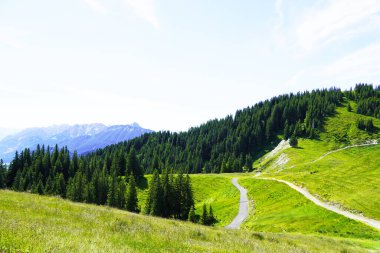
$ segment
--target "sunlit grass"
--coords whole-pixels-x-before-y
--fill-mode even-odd
[[[0,191],[0,251],[11,252],[367,252],[366,248],[374,249],[378,248],[379,244],[366,240],[352,240],[300,235],[263,233],[227,230],[222,228],[213,228],[182,222],[134,214],[111,208],[86,204],[75,203],[57,198],[9,191]]]
[[[380,239],[380,231],[374,229],[366,225],[330,211],[316,205],[299,193],[283,183],[267,180],[251,178],[241,178],[239,183],[248,190],[249,198],[254,200],[254,210],[244,224],[244,228],[255,231],[276,232],[287,232],[309,234],[322,234],[332,236],[360,238],[368,238],[378,240]]]
[[[344,150],[333,153],[314,163],[309,163],[314,161],[329,151],[347,146],[364,143],[367,141],[375,140],[380,141],[380,120],[350,112],[344,107],[339,107],[336,114],[326,120],[325,129],[320,135],[320,140],[299,139],[299,148],[289,148],[281,152],[267,161],[263,165],[264,174],[262,176],[280,178],[291,181],[298,185],[306,187],[312,193],[327,201],[338,203],[346,209],[361,212],[365,215],[380,220],[380,145],[376,146],[361,147]],[[356,121],[361,118],[367,119],[372,118],[376,130],[370,133],[360,130],[356,126]],[[286,156],[288,161],[285,165],[279,166],[277,162],[280,156]],[[355,108],[355,104],[351,101],[351,105]]]

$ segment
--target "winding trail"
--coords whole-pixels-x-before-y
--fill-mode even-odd
[[[249,205],[247,193],[247,190],[241,186],[237,183],[238,178],[233,178],[232,180],[232,184],[240,191],[240,195],[239,210],[238,214],[231,223],[225,228],[229,229],[239,229],[243,221],[248,217],[249,211]]]
[[[271,180],[280,182],[286,184],[290,187],[297,191],[317,205],[341,215],[345,216],[345,217],[365,223],[370,226],[379,230],[380,230],[380,221],[368,218],[364,216],[352,213],[348,211],[346,211],[326,202],[324,202],[318,199],[308,192],[308,190],[304,188],[299,187],[295,185],[294,184],[284,180],[271,178],[256,178],[258,179],[267,180]]]

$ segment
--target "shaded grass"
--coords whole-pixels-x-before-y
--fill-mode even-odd
[[[366,248],[377,249],[380,245],[367,240],[346,240],[322,237],[265,233],[255,233],[244,231],[235,231],[201,226],[188,223],[133,214],[112,208],[72,202],[53,197],[40,196],[27,193],[20,193],[9,191],[0,191],[0,251],[11,252],[367,252]]]
[[[334,236],[356,238],[363,238],[380,240],[380,231],[374,229],[366,225],[337,214],[316,205],[296,191],[288,186],[282,183],[274,181],[251,178],[240,178],[239,183],[248,190],[249,198],[253,198],[254,202],[254,212],[243,225],[247,229],[255,231],[276,232],[287,232],[309,234],[320,234]]]

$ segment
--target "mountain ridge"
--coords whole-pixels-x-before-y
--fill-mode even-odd
[[[46,127],[38,127],[28,128],[11,135],[9,135],[0,140],[0,156],[7,164],[13,158],[16,151],[20,151],[26,148],[34,149],[37,144],[54,147],[56,144],[60,146],[66,146],[72,151],[76,150],[79,154],[83,154],[91,152],[97,149],[123,141],[125,141],[153,131],[148,129],[143,128],[137,123],[133,123],[129,125],[112,125],[108,126],[101,123],[94,123],[90,124],[80,124],[70,125],[66,124],[58,125],[54,125]]]

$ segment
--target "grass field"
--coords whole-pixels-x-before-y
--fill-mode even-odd
[[[327,201],[339,203],[348,209],[362,212],[366,216],[380,220],[380,145],[373,146],[353,148],[330,154],[321,160],[309,165],[301,165],[288,170],[285,170],[275,177],[285,179],[306,187],[312,193],[319,196]]]
[[[342,208],[356,212],[360,212],[369,217],[380,219],[380,145],[374,146],[351,148],[333,153],[314,163],[310,163],[330,151],[347,146],[363,143],[367,141],[374,140],[380,141],[380,120],[372,118],[376,130],[370,133],[356,128],[356,121],[361,118],[369,119],[369,117],[346,111],[346,107],[339,107],[336,114],[326,120],[325,128],[318,140],[300,139],[298,148],[287,148],[269,159],[262,159],[262,168],[264,177],[272,177],[284,179],[306,188],[315,195],[325,200],[342,205]],[[355,104],[351,101],[351,105],[355,108]]]
[[[228,230],[220,228],[210,228],[189,223],[138,215],[111,208],[86,204],[75,203],[57,198],[9,191],[0,191],[0,251],[9,252],[295,252],[366,252],[380,247],[378,243],[368,240],[338,239],[326,237],[291,234],[278,234]]]
[[[229,174],[215,174],[211,175],[203,174],[199,174],[195,175],[190,175],[194,195],[196,214],[201,215],[203,205],[205,202],[207,206],[211,204],[215,215],[218,221],[214,226],[226,226],[231,222],[238,212],[238,205],[240,196],[238,191],[231,183],[232,176]],[[151,175],[146,175],[144,183],[140,183],[140,187],[138,190],[139,205],[144,208],[148,192],[146,185],[151,179]]]
[[[245,223],[243,224],[245,228],[254,231],[277,232],[287,232],[307,234],[314,234],[344,237],[361,238],[367,238],[376,240],[380,240],[380,231],[374,229],[366,225],[337,214],[318,206],[293,189],[282,183],[274,181],[251,178],[240,178],[239,183],[248,190],[248,194],[249,198],[254,200],[254,210]]]

